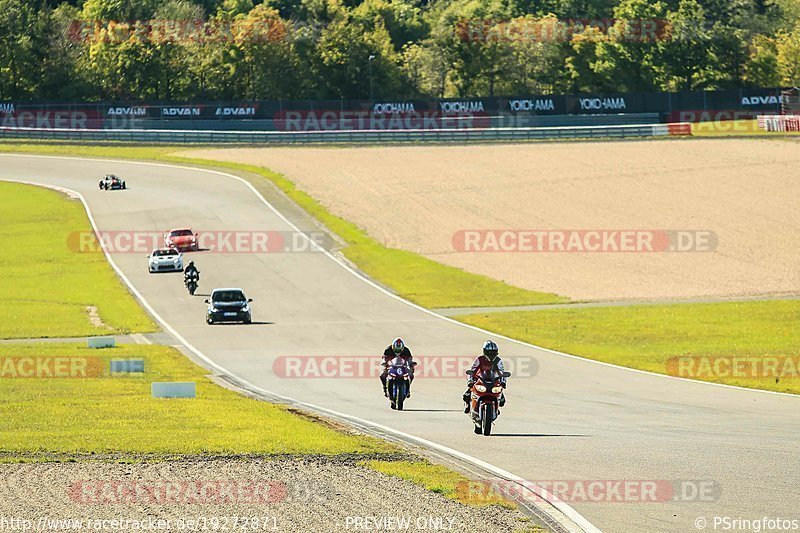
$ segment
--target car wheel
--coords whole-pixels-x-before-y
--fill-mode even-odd
[[[244,324],[248,324],[248,325],[252,323],[252,321],[251,317],[247,317],[249,318],[245,319]]]

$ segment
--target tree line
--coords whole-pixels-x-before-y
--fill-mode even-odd
[[[0,0],[0,101],[59,100],[119,100],[366,99],[406,99],[422,97],[475,97],[587,92],[641,92],[800,85],[800,0],[196,0]]]

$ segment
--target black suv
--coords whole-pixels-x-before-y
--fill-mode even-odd
[[[249,304],[252,300],[245,297],[243,290],[236,288],[221,288],[212,291],[210,299],[204,301],[208,304],[206,318],[206,322],[210,325],[219,322],[241,322],[246,324],[250,324],[252,320],[251,310]]]

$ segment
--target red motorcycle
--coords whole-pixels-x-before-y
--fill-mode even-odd
[[[469,415],[474,423],[474,433],[487,436],[491,434],[492,425],[499,414],[499,400],[503,390],[501,378],[507,378],[511,376],[510,372],[500,372],[496,369],[492,369],[475,376],[472,370],[467,370],[466,374],[473,377],[473,383],[471,391],[470,411]]]

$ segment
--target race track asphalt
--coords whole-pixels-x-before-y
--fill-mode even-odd
[[[534,357],[537,369],[535,376],[510,378],[507,403],[491,437],[475,436],[461,405],[464,377],[418,377],[405,412],[393,412],[383,398],[376,378],[282,378],[273,373],[273,363],[279,356],[375,356],[397,335],[402,336],[417,356],[473,356],[488,335],[421,311],[364,282],[323,253],[191,253],[202,274],[198,295],[188,296],[178,275],[148,275],[144,253],[113,253],[113,258],[154,309],[186,339],[221,366],[266,390],[370,420],[450,447],[531,480],[653,480],[660,481],[695,480],[713,483],[719,491],[713,501],[568,503],[599,528],[607,532],[696,531],[695,518],[706,517],[711,531],[713,516],[752,519],[767,517],[800,518],[800,398],[709,385],[644,374],[564,356],[500,339],[501,353],[508,358]],[[268,208],[244,183],[228,177],[192,169],[134,163],[0,155],[0,179],[54,184],[82,192],[101,230],[156,232],[185,225],[199,231],[292,231],[288,224]],[[204,296],[212,287],[241,286],[254,301],[254,324],[209,326],[204,323]],[[128,180],[129,191],[98,191],[97,182],[104,173],[116,173]]]

